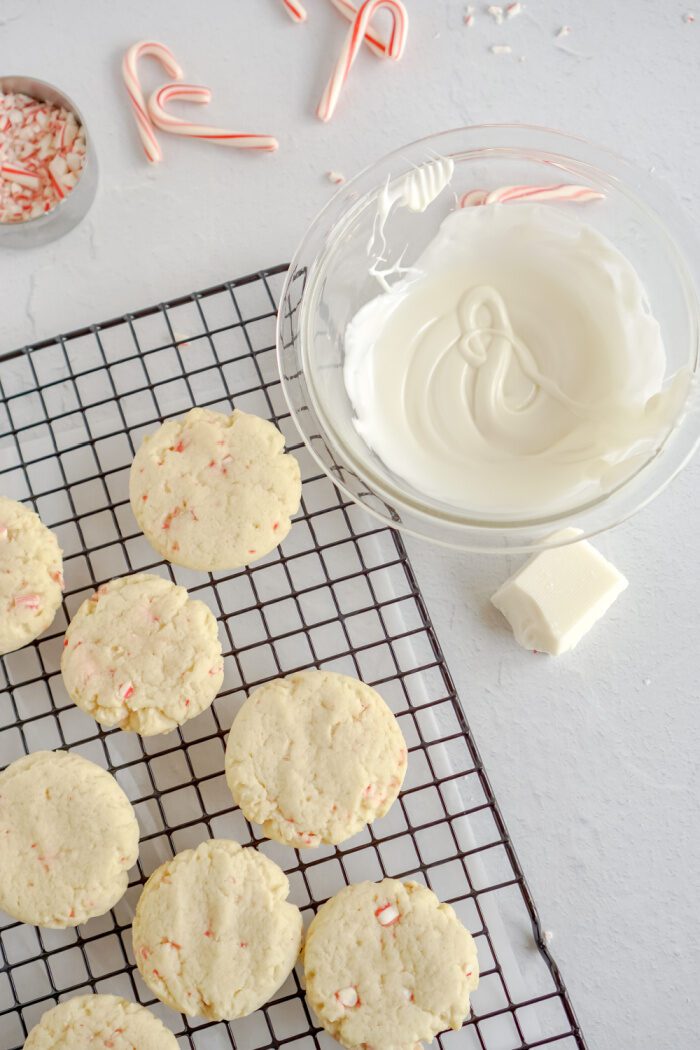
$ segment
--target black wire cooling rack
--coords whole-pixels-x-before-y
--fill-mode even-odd
[[[282,398],[275,356],[274,313],[286,267],[278,267],[8,354],[0,359],[0,492],[31,504],[58,535],[64,554],[65,598],[62,612],[40,641],[4,658],[0,689],[0,766],[39,748],[71,748],[112,771],[134,804],[141,828],[141,852],[126,895],[113,911],[74,930],[42,930],[0,917],[0,1050],[19,1050],[32,1026],[57,1000],[90,991],[116,993],[149,1005],[191,1050],[307,1050],[337,1046],[314,1022],[295,971],[267,1007],[229,1024],[188,1020],[154,1001],[133,964],[130,923],[141,886],[153,869],[174,853],[212,836],[227,836],[258,847],[283,867],[307,922],[318,905],[347,883],[387,876],[423,881],[452,905],[476,937],[482,974],[471,1019],[461,1031],[438,1037],[442,1050],[521,1050],[538,1047],[585,1050],[585,1044],[444,660],[400,537],[342,497],[301,446]],[[246,691],[272,677],[319,665],[358,676],[378,688],[396,715],[409,745],[408,773],[402,794],[387,816],[341,847],[298,852],[261,838],[233,804],[223,774],[225,736]],[[281,550],[242,571],[207,575],[177,568],[158,559],[136,526],[128,501],[128,471],[136,446],[162,419],[201,404],[229,412],[232,405],[274,419],[300,461],[304,481],[302,510]],[[63,631],[79,604],[97,585],[117,575],[143,570],[164,573],[208,603],[219,619],[225,654],[225,683],[212,708],[172,734],[149,738],[103,729],[70,703],[58,672]]]

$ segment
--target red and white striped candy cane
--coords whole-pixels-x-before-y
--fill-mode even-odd
[[[15,163],[5,162],[0,167],[0,178],[17,184],[23,187],[34,190],[39,188],[41,183],[40,177],[34,172]]]
[[[318,106],[317,115],[324,122],[330,120],[335,110],[340,94],[364,39],[369,23],[376,12],[381,9],[387,9],[392,16],[392,29],[387,45],[386,57],[396,61],[402,56],[408,29],[408,15],[401,0],[364,0],[356,14],[341,53]]]
[[[211,98],[211,91],[207,87],[196,85],[172,83],[158,88],[148,99],[148,111],[151,119],[157,128],[181,136],[210,141],[217,144],[244,149],[263,151],[273,151],[278,149],[278,142],[273,136],[247,133],[239,133],[206,125],[195,124],[169,114],[164,107],[167,102],[174,99],[208,104]]]
[[[156,58],[170,76],[180,80],[183,76],[183,72],[169,48],[161,43],[152,41],[142,41],[131,46],[125,54],[122,63],[122,74],[133,109],[137,127],[146,157],[150,163],[158,163],[162,158],[162,153],[151,122],[137,72],[137,63],[140,58],[148,56]]]
[[[478,189],[466,192],[460,199],[459,206],[463,208],[467,207],[526,200],[531,201],[563,201],[583,203],[604,198],[605,194],[585,186],[570,184],[557,184],[548,186],[507,186],[490,191]]]
[[[307,12],[301,3],[296,0],[281,0],[287,12],[292,20],[297,23],[301,23],[307,20]]]
[[[386,57],[388,50],[388,44],[377,34],[369,27],[366,32],[364,39],[365,44],[379,57]],[[353,22],[357,14],[357,9],[351,0],[330,0],[334,7],[350,21]]]

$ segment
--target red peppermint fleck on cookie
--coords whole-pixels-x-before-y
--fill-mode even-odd
[[[0,540],[5,540],[8,535],[8,528],[4,525],[0,525]]]
[[[64,588],[64,580],[62,572],[59,570],[55,570],[50,573],[51,578],[54,582],[58,583],[62,591]]]
[[[125,702],[134,694],[134,687],[130,681],[119,687],[119,694],[121,699]]]
[[[176,445],[170,446],[169,450],[178,453],[183,453],[186,447],[182,439],[180,439]]]
[[[350,1008],[358,1007],[361,1005],[359,996],[357,990],[353,985],[339,990],[335,992],[335,999],[345,1007]]]
[[[181,508],[178,506],[171,511],[167,514],[163,522],[162,527],[163,530],[169,530],[171,526],[173,519],[177,517],[181,512]]]
[[[397,908],[392,903],[387,903],[375,910],[374,914],[381,926],[385,927],[389,927],[399,922],[401,917]]]
[[[32,593],[25,593],[27,594],[17,595],[14,599],[14,607],[22,607],[32,611],[36,611],[40,609],[40,599],[38,594]]]
[[[407,1001],[412,1003],[415,1002],[415,998],[413,990],[407,987],[403,987],[402,992],[403,996]]]
[[[149,498],[147,493],[143,493],[141,498],[143,502],[144,502],[148,501],[148,497]]]

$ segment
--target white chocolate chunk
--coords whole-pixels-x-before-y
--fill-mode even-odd
[[[543,551],[534,556],[499,588],[490,600],[508,621],[518,642],[524,647],[559,656],[575,647],[581,639],[604,614],[628,584],[627,579],[586,540]],[[552,538],[557,540],[582,534],[576,529],[565,529]]]

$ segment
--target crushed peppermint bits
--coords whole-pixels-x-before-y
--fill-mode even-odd
[[[85,132],[74,113],[66,108],[19,93],[0,93],[0,223],[21,223],[50,211],[74,189],[80,177],[86,158]]]

